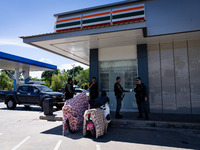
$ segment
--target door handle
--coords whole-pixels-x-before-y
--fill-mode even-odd
[[[20,93],[21,92],[17,92],[18,96]]]
[[[27,95],[32,95],[29,93],[27,93]]]

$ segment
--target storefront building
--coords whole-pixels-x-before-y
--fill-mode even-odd
[[[198,8],[200,4],[200,0],[194,0],[190,1],[186,0],[130,0],[116,3],[68,12],[55,15],[56,19],[55,30],[53,33],[22,37],[25,43],[38,47],[77,61],[90,66],[90,78],[97,77],[99,85],[100,91],[106,90],[111,101],[111,109],[115,109],[116,103],[114,93],[114,84],[118,75],[122,78],[122,85],[126,90],[133,89],[136,83],[135,78],[139,75],[148,88],[148,100],[150,112],[159,113],[194,114],[200,114],[200,21],[200,9]],[[122,110],[127,111],[137,111],[134,93],[125,94]]]

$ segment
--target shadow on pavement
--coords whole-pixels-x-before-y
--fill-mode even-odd
[[[0,109],[0,110],[4,110],[15,111],[38,111],[43,112],[41,108],[42,107],[36,106],[24,107],[22,104],[20,107],[20,105],[15,108],[16,109],[10,110],[6,107],[6,104],[5,107],[1,108]],[[53,112],[58,111],[55,107],[53,111],[55,111]]]
[[[67,130],[65,133],[65,137],[70,138],[76,140],[84,138],[88,138],[96,142],[106,143],[111,141],[122,142],[132,143],[149,145],[160,146],[170,147],[181,148],[198,149],[200,146],[200,137],[190,136],[186,135],[186,134],[174,131],[149,129],[126,129],[114,128],[110,128],[109,127],[107,135],[102,136],[97,139],[91,136],[89,136],[83,137],[82,130],[79,131],[73,134],[70,134]],[[56,127],[46,131],[42,132],[42,134],[51,134],[58,135],[62,136],[62,125]]]

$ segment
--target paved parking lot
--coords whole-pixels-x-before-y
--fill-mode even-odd
[[[39,116],[42,115],[41,109],[38,107],[31,107],[28,111],[22,106],[18,106],[16,110],[7,110],[6,106],[0,101],[0,149],[3,150],[65,150],[110,150],[114,149],[117,150],[152,149],[158,149],[156,150],[165,149],[200,149],[200,135],[198,132],[191,130],[185,130],[143,129],[129,129],[109,128],[107,135],[101,137],[97,139],[90,137],[83,137],[81,131],[73,135],[67,132],[66,132],[65,136],[62,136],[62,121],[55,122],[42,120],[39,120]]]

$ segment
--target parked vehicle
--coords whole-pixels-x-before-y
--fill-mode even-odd
[[[15,109],[17,104],[20,105],[30,106],[31,105],[37,105],[42,107],[43,109],[43,102],[45,98],[52,98],[53,100],[53,105],[57,107],[59,109],[61,109],[65,102],[64,96],[65,95],[59,92],[55,92],[51,89],[43,85],[26,84],[18,87],[19,88],[15,91],[0,91],[1,98],[2,97],[3,97],[8,109]]]
[[[75,88],[75,91],[76,95],[75,96],[79,95],[80,94],[83,92],[85,92],[88,99],[89,99],[89,91],[79,88]]]

